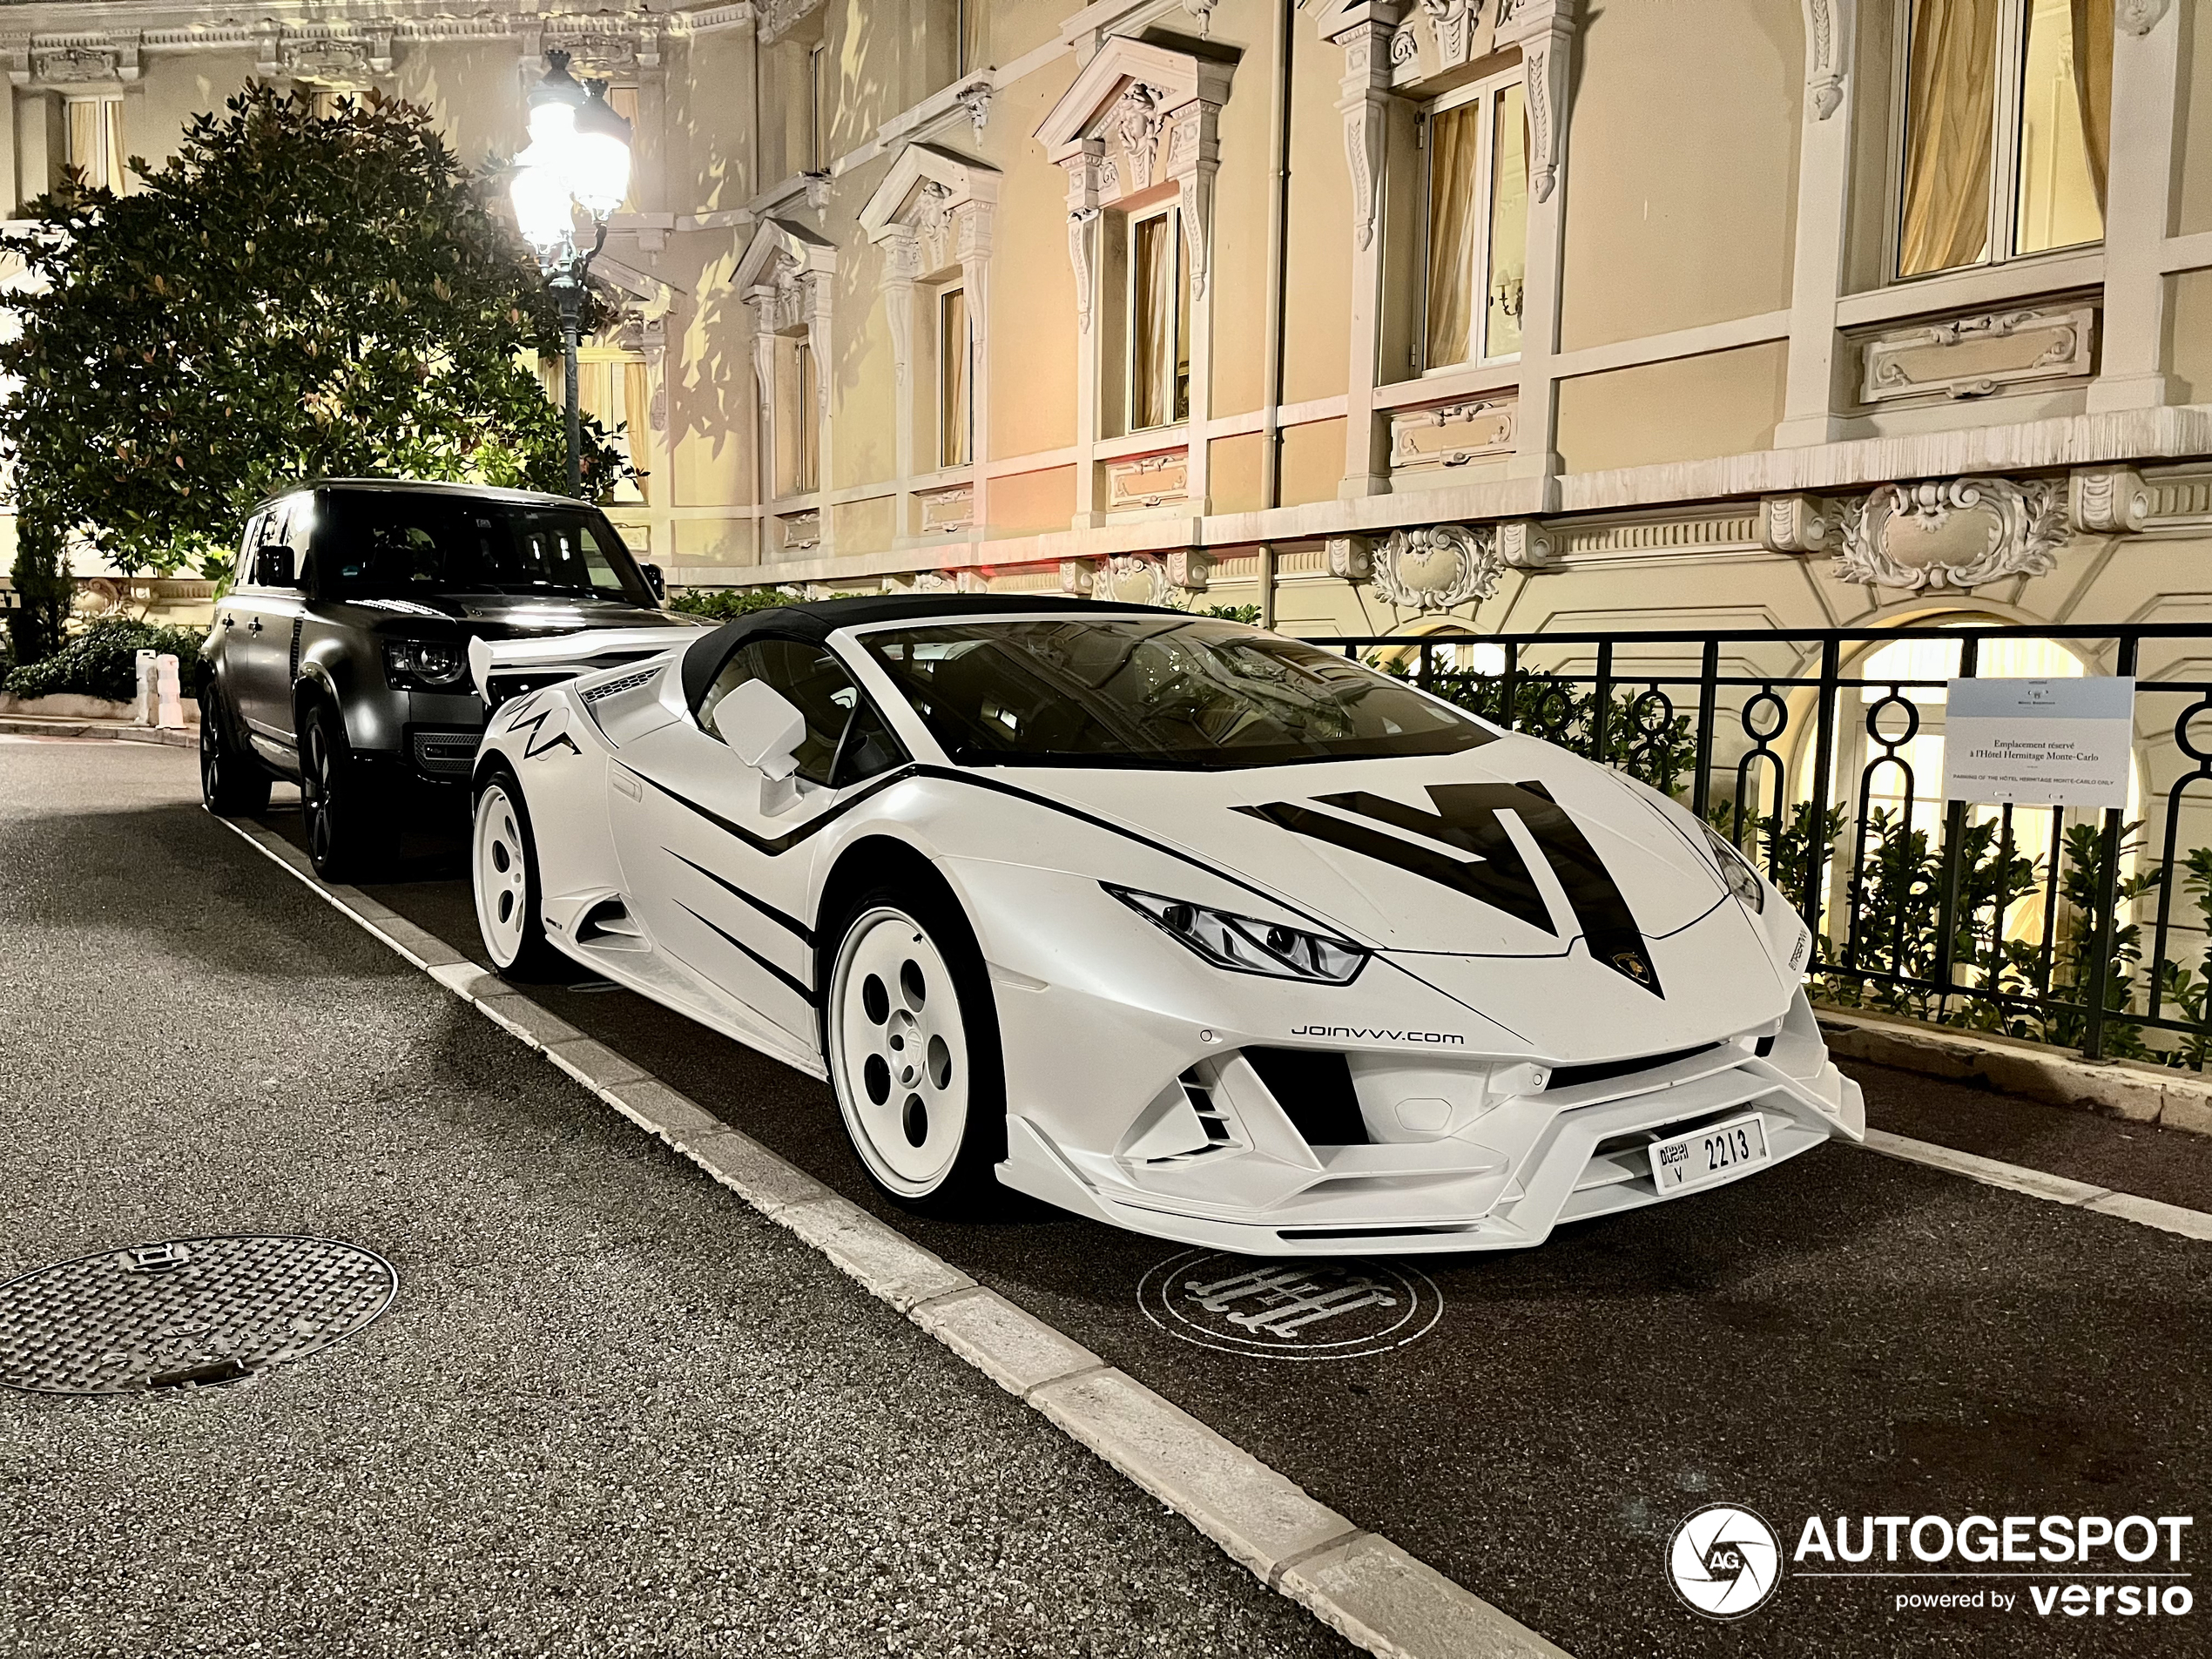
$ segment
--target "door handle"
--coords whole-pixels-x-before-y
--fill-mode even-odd
[[[257,633],[262,631],[264,625],[258,617],[248,623],[248,631]]]
[[[220,625],[226,630],[234,626],[234,619],[230,614],[225,614],[220,619]]]

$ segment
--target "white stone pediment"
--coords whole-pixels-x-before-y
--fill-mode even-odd
[[[935,145],[920,142],[907,145],[860,211],[860,221],[866,236],[876,241],[896,225],[920,227],[931,219],[972,202],[995,203],[1001,178],[999,170]]]
[[[1148,42],[1116,36],[1105,44],[1048,114],[1035,133],[1055,163],[1096,138],[1116,117],[1131,90],[1140,88],[1163,117],[1194,101],[1218,106],[1227,99],[1233,68],[1230,63]]]
[[[762,221],[734,273],[733,287],[747,296],[758,288],[772,287],[797,274],[834,273],[836,246],[806,227],[787,220],[770,217]]]

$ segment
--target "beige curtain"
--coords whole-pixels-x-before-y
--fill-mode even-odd
[[[969,461],[970,398],[968,387],[971,354],[964,289],[954,288],[944,293],[941,300],[941,466],[952,467],[965,465]]]
[[[1526,263],[1528,187],[1527,127],[1523,88],[1512,84],[1498,98],[1494,131],[1488,278],[1486,284],[1487,313],[1482,355],[1491,359],[1521,350],[1521,317]]]
[[[1175,360],[1174,244],[1176,213],[1170,212],[1140,222],[1135,228],[1132,280],[1134,286],[1131,327],[1132,386],[1131,430],[1166,425],[1174,418]]]
[[[2002,0],[1913,0],[1909,53],[1905,154],[1898,271],[1906,277],[1973,264],[1984,256],[1988,236],[1996,51]]]
[[[1467,361],[1472,353],[1474,255],[1479,225],[1477,163],[1480,101],[1436,114],[1432,120],[1424,368],[1438,368]]]
[[[630,457],[642,469],[637,484],[640,501],[651,502],[650,479],[642,471],[650,462],[649,402],[647,365],[643,361],[626,361],[623,366],[624,382],[624,417],[627,423],[627,438]]]
[[[2105,206],[2110,142],[2112,59],[2114,23],[2112,0],[2072,0],[2074,74],[2092,184],[2101,214]]]
[[[963,76],[972,74],[989,65],[988,0],[956,0],[959,8],[958,38],[961,58],[958,72]]]

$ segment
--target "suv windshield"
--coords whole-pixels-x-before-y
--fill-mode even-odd
[[[959,764],[1111,765],[1191,769],[1262,766],[1295,762],[1457,752],[1492,740],[1489,728],[1390,678],[1305,644],[1227,622],[1199,618],[1123,617],[1096,619],[997,621],[873,631],[861,639]]]
[[[448,594],[483,594],[606,599],[652,608],[657,604],[629,553],[604,517],[591,509],[524,504],[427,492],[339,490],[329,493],[313,549],[320,589],[330,597],[421,597]]]

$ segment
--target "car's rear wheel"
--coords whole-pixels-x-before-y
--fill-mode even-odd
[[[503,974],[527,980],[550,977],[563,962],[545,934],[541,913],[542,893],[531,828],[520,789],[509,776],[499,772],[482,786],[477,797],[472,840],[472,884],[481,936],[491,961]]]
[[[228,818],[255,814],[266,809],[273,783],[268,773],[242,748],[219,685],[211,679],[201,698],[199,752],[204,804],[211,813]]]
[[[1005,1097],[995,1012],[979,950],[956,907],[881,890],[865,895],[848,913],[834,961],[824,1022],[831,1078],[845,1125],[868,1176],[889,1196],[905,1205],[943,1213],[973,1213],[997,1192],[992,1166],[1005,1155]]]
[[[347,743],[337,711],[327,702],[319,700],[306,705],[300,724],[302,805],[310,856],[318,874],[328,881],[347,880],[370,872],[376,856],[375,840],[385,813],[374,796],[372,782]]]

